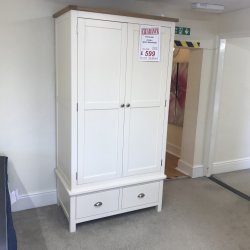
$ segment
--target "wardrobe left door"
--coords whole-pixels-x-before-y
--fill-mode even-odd
[[[127,31],[127,24],[125,23],[79,18],[78,21],[78,184],[100,181],[120,177],[122,173],[123,130],[124,118],[125,83],[126,67]]]

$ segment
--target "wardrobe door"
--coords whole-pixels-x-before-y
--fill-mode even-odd
[[[162,152],[163,140],[167,140],[163,136],[164,126],[166,126],[164,119],[166,114],[164,114],[167,83],[168,58],[170,51],[170,29],[165,27],[160,27],[160,62],[143,62],[139,61],[139,35],[140,25],[134,24],[128,24],[128,39],[127,62],[126,96],[125,121],[124,146],[124,175],[130,175],[141,174],[160,171],[161,167]]]
[[[78,104],[78,184],[115,178],[121,176],[122,168],[123,135],[124,115],[124,107],[121,105],[124,104],[125,88],[126,55],[127,45],[127,24],[122,23],[98,20],[83,19],[79,18],[78,21]]]

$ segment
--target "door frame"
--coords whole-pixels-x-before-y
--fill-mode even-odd
[[[213,169],[213,163],[215,151],[216,135],[218,124],[218,119],[220,102],[222,89],[222,83],[224,64],[224,59],[226,43],[226,39],[219,37],[217,39],[218,49],[216,53],[213,78],[209,96],[209,102],[207,120],[208,123],[207,130],[205,137],[204,156],[204,174],[208,177],[212,175]]]

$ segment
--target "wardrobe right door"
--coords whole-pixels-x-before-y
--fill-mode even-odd
[[[161,167],[163,142],[167,138],[163,138],[165,122],[165,107],[167,84],[167,72],[169,60],[171,33],[170,28],[164,27],[160,27],[160,61],[139,61],[140,37],[140,24],[128,24],[128,30],[127,66],[126,77],[125,116],[124,135],[123,166],[123,175],[125,176],[142,174],[160,171]]]

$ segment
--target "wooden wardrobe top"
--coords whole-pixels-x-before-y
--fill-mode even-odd
[[[81,7],[73,5],[70,5],[57,12],[53,15],[53,18],[56,18],[67,12],[71,10],[75,10],[89,12],[100,13],[105,14],[116,15],[132,17],[149,19],[165,21],[174,22],[178,22],[179,20],[178,18],[174,18],[159,16],[143,14],[117,10],[106,9],[86,7]]]

